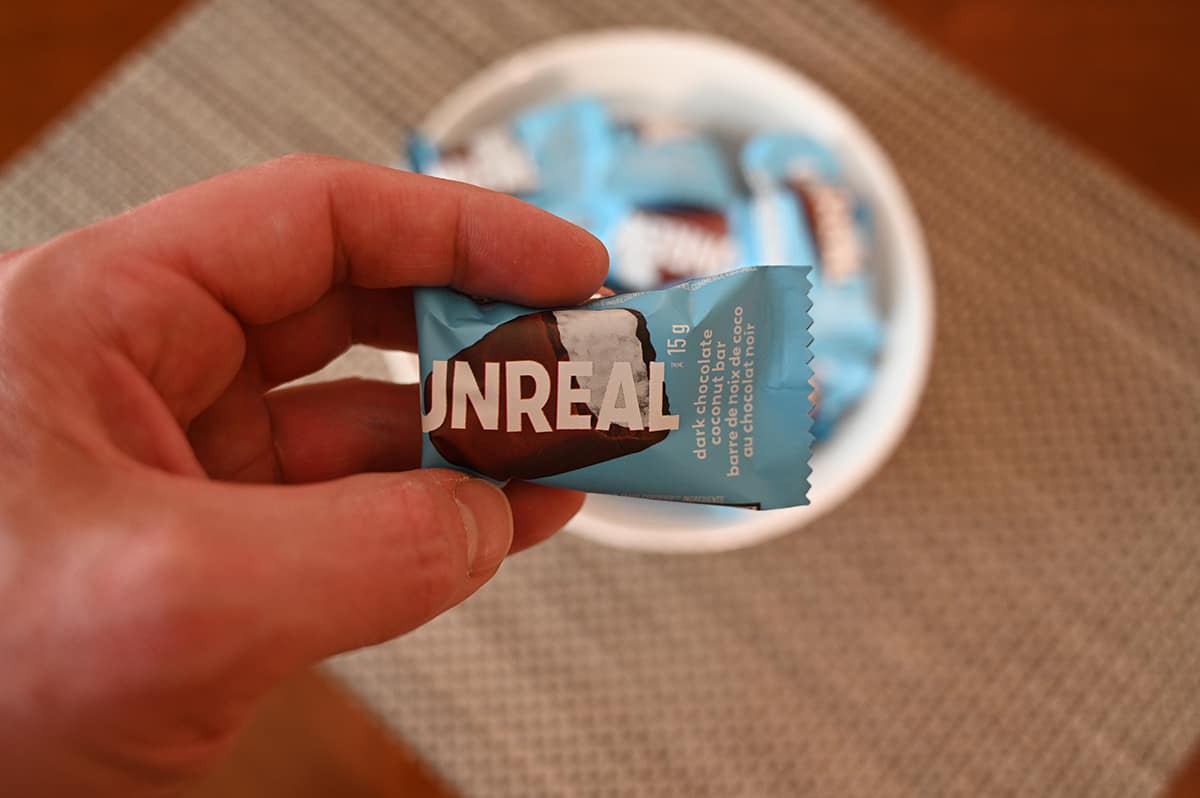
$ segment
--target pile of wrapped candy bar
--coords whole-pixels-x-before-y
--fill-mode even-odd
[[[869,389],[883,331],[873,291],[871,222],[868,208],[850,188],[836,155],[827,144],[794,131],[764,131],[733,142],[669,119],[616,120],[597,98],[578,97],[525,110],[500,127],[483,130],[457,147],[440,149],[418,132],[410,138],[409,155],[414,171],[464,181],[517,196],[586,228],[605,243],[612,257],[608,283],[616,291],[642,290],[751,265],[815,265],[811,291],[815,419],[812,432],[818,441],[829,436],[840,418]]]

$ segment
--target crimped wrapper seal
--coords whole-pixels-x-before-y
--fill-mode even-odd
[[[517,479],[596,493],[764,509],[807,504],[811,440],[810,285],[807,267],[775,266],[745,268],[656,290],[605,297],[572,308],[534,309],[503,303],[481,303],[446,289],[418,289],[414,295],[419,331],[423,443],[422,466],[458,469],[499,482]]]

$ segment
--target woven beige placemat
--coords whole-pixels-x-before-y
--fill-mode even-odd
[[[900,451],[871,484],[838,512],[796,535],[747,551],[717,556],[669,558],[622,553],[566,537],[513,560],[479,597],[406,639],[338,660],[332,668],[466,792],[478,796],[1150,796],[1162,785],[1200,728],[1200,240],[1112,175],[919,47],[873,11],[840,0],[800,5],[765,0],[516,2],[306,2],[229,0],[201,7],[134,59],[0,180],[0,247],[30,243],[212,173],[298,149],[390,162],[400,132],[472,72],[515,49],[564,32],[633,23],[714,31],[788,61],[832,90],[872,129],[906,181],[929,236],[939,295],[939,334],[933,374],[921,413]],[[382,374],[377,355],[361,351],[347,367]]]

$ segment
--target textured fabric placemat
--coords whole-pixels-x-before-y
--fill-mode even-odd
[[[1165,783],[1200,727],[1200,240],[1127,185],[920,47],[870,9],[838,0],[802,6],[764,0],[516,2],[305,2],[229,0],[198,8],[132,61],[0,180],[0,247],[30,243],[212,173],[298,149],[390,162],[400,132],[474,71],[520,47],[566,32],[632,23],[714,31],[777,56],[829,87],[873,130],[909,188],[928,235],[938,285],[939,332],[933,373],[920,415],[899,452],[871,484],[833,515],[785,539],[733,554],[671,558],[623,553],[566,537],[516,559],[476,599],[406,639],[340,659],[331,667],[469,795],[888,796],[1150,796]],[[362,350],[336,367],[381,375],[379,356]]]

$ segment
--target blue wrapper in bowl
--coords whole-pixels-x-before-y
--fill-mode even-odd
[[[672,207],[716,209],[727,207],[737,196],[735,181],[720,146],[711,136],[679,126],[646,123],[617,129],[612,162],[607,175],[605,192],[635,207],[648,208]]]

